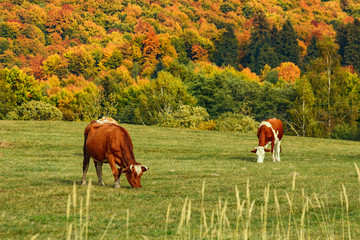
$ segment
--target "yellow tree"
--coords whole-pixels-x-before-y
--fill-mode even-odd
[[[278,77],[279,79],[291,84],[295,83],[296,80],[300,78],[300,69],[294,63],[290,62],[282,62],[276,69],[278,72]]]

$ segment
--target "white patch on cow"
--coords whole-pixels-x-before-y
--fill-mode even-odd
[[[130,170],[132,171],[133,166],[136,172],[138,176],[139,175],[140,175],[142,171],[142,166],[140,165],[130,165]]]
[[[105,117],[102,118],[96,121],[97,123],[102,124],[108,123],[117,124],[116,120],[111,120]]]
[[[262,121],[259,127],[259,128],[264,125],[270,128],[272,128],[272,126],[270,122],[266,121]]]
[[[259,146],[258,148],[257,146],[257,150],[256,153],[258,157],[257,162],[259,163],[263,163],[265,155],[265,151],[264,147]]]

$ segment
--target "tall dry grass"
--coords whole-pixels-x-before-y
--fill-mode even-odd
[[[351,223],[349,213],[349,201],[346,186],[342,184],[342,190],[339,194],[339,199],[341,207],[338,212],[330,213],[327,207],[327,199],[320,197],[315,193],[308,197],[303,189],[301,196],[295,196],[296,182],[296,174],[294,174],[290,193],[285,190],[285,195],[287,202],[286,206],[280,204],[278,193],[275,189],[273,191],[269,185],[265,187],[262,201],[259,203],[251,198],[250,183],[248,179],[246,186],[246,197],[242,200],[238,187],[235,185],[236,209],[228,209],[228,201],[219,200],[215,208],[208,213],[204,204],[206,184],[204,180],[202,186],[201,193],[199,226],[194,226],[192,219],[192,200],[185,198],[179,221],[173,235],[167,235],[170,224],[171,203],[169,203],[166,214],[164,231],[165,233],[162,239],[177,239],[181,240],[204,239],[234,239],[238,240],[259,239],[265,240],[272,239],[281,239],[288,240],[297,239],[301,240],[308,239],[356,239],[353,234],[353,230],[354,222]],[[72,194],[68,196],[67,210],[66,239],[83,240],[88,240],[89,220],[89,212],[91,189],[91,180],[87,188],[86,199],[77,196],[76,186],[74,183]],[[129,230],[129,210],[127,210],[126,223],[126,239],[132,239]],[[276,221],[269,221],[269,208],[275,210]],[[101,235],[101,239],[106,239],[106,233],[115,216],[114,214],[107,226]],[[260,217],[256,214],[260,214],[261,227],[254,223],[253,218]],[[231,211],[235,211],[235,219],[230,220],[227,214]],[[360,184],[360,171],[357,165],[355,164],[359,182]],[[282,214],[283,207],[288,209],[286,215]],[[295,207],[295,202],[299,202],[300,200],[301,204]],[[357,211],[358,216],[360,220],[360,212]],[[146,236],[143,236],[144,239],[150,239]],[[255,208],[260,210],[255,213]],[[34,239],[39,236],[36,235],[32,238]],[[336,220],[340,217],[340,221]]]

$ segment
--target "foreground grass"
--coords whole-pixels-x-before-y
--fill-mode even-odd
[[[360,154],[360,143],[325,139],[302,138],[285,136],[283,142],[282,163],[273,163],[268,153],[263,164],[255,164],[256,157],[249,152],[257,143],[256,134],[237,134],[127,125],[122,125],[130,131],[134,146],[136,159],[151,169],[142,176],[142,190],[131,189],[125,178],[120,179],[121,189],[112,189],[113,181],[110,169],[106,164],[103,169],[105,187],[97,186],[94,166],[89,167],[88,178],[93,180],[88,208],[85,207],[88,188],[80,186],[82,171],[82,155],[83,133],[86,123],[56,122],[0,121],[0,239],[41,239],[66,238],[71,223],[71,237],[80,237],[80,219],[83,227],[88,210],[87,235],[89,239],[99,239],[104,235],[105,239],[177,238],[188,239],[203,237],[213,238],[290,239],[356,239],[360,238],[359,186],[358,177],[354,163],[358,163]]]

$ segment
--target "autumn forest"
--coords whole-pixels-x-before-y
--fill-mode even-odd
[[[255,129],[260,121],[274,117],[282,119],[286,127],[286,133],[292,135],[360,140],[360,77],[360,4],[355,0],[299,0],[210,0],[71,0],[7,0],[0,2],[0,119],[89,121],[103,116],[110,116],[122,123],[129,123],[210,130],[249,132]]]

